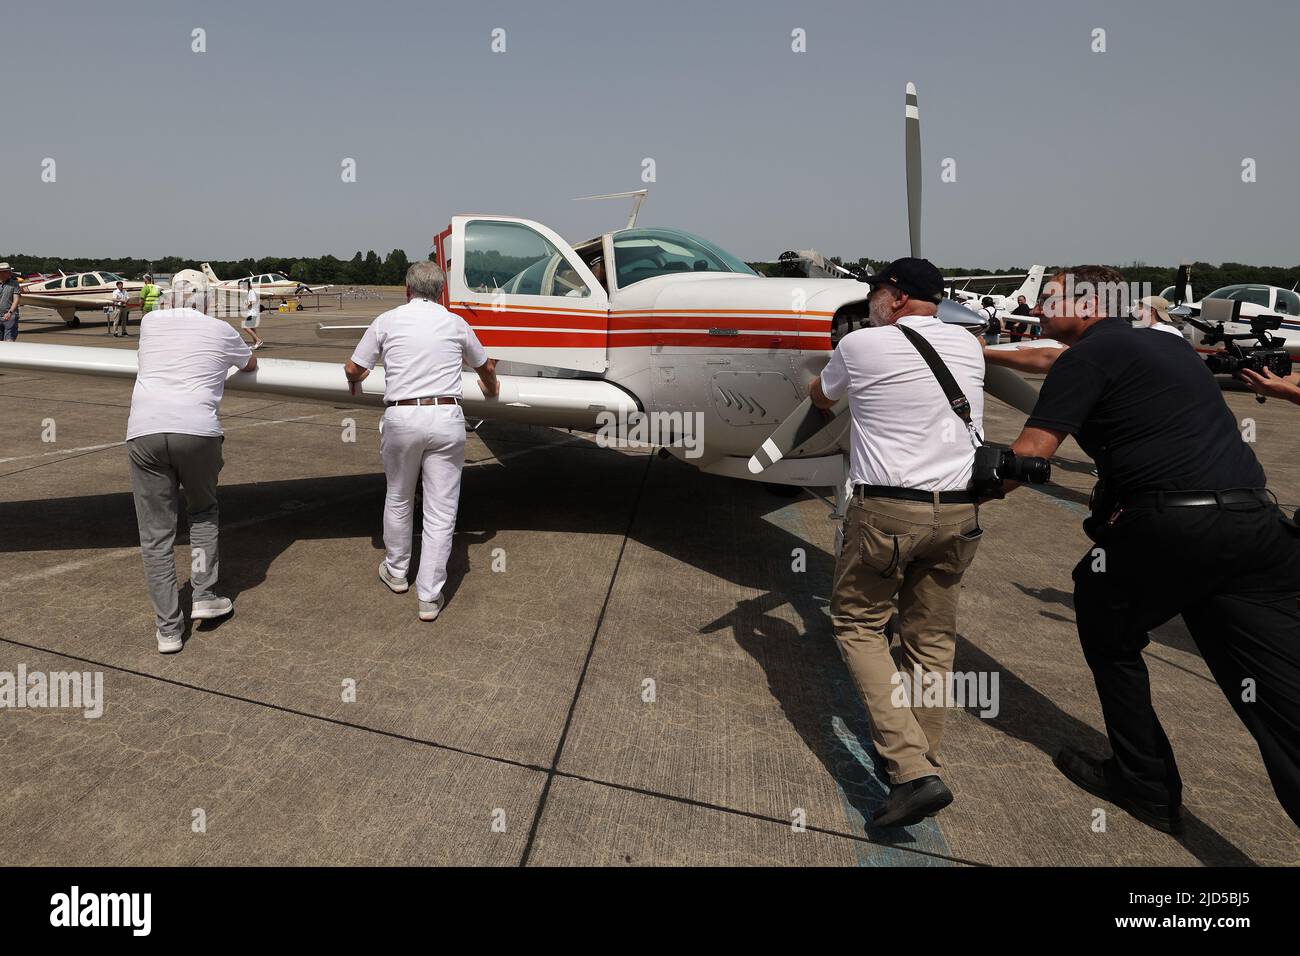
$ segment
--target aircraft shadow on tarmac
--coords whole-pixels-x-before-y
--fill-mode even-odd
[[[932,823],[909,830],[874,828],[870,814],[887,793],[870,739],[868,718],[832,638],[827,606],[834,558],[770,518],[790,503],[755,484],[706,475],[687,465],[600,449],[589,439],[570,437],[544,454],[577,457],[587,467],[544,467],[540,461],[465,469],[458,529],[455,535],[446,592],[449,602],[470,568],[469,548],[507,530],[619,535],[735,585],[764,592],[701,628],[702,636],[731,631],[737,644],[763,668],[770,692],[801,739],[837,783],[871,840],[943,853],[942,837]],[[379,564],[383,474],[372,474],[221,485],[222,530],[221,577],[224,593],[232,597],[266,582],[269,567],[295,542],[306,539],[369,538]],[[131,494],[118,493],[0,503],[1,552],[116,549],[139,547]],[[986,724],[1037,748],[1050,759],[1061,746],[1073,743],[1101,753],[1105,736],[1069,715],[974,644],[958,636],[957,668],[1001,673],[1002,711]],[[1189,815],[1183,846],[1204,864],[1250,864],[1252,860],[1207,824]],[[497,435],[489,425],[477,433],[498,458],[521,448],[521,441]],[[790,575],[790,555],[795,548],[806,549],[806,572]],[[787,604],[798,614],[799,625],[769,613]],[[1067,606],[1067,595],[1044,590],[1032,596]],[[728,541],[718,541],[719,515],[726,525]],[[418,560],[418,520],[413,561]],[[176,543],[187,543],[183,529]],[[629,508],[637,508],[629,527]]]

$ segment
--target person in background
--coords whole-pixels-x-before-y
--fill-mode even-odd
[[[264,342],[258,334],[256,330],[260,322],[260,295],[250,279],[244,279],[239,282],[243,290],[243,319],[240,326],[250,337],[251,349],[255,351],[263,347]]]
[[[21,287],[9,263],[0,261],[0,341],[10,342],[18,340],[19,306],[21,296]]]
[[[1182,331],[1169,312],[1170,303],[1161,296],[1148,296],[1139,300],[1131,311],[1134,328],[1152,328],[1183,337]]]
[[[125,291],[123,282],[119,280],[112,295],[113,314],[114,318],[108,325],[108,331],[115,337],[127,335],[127,324],[129,313],[129,294]]]
[[[1028,328],[1028,323],[1021,321],[1010,321],[1007,325],[1010,340],[1013,344],[1020,342]],[[1031,316],[1033,312],[1032,307],[1028,305],[1024,295],[1018,295],[1017,300],[1017,305],[1010,314],[1014,316]]]
[[[162,289],[154,283],[152,274],[145,274],[144,279],[144,285],[141,291],[141,304],[142,316],[156,310],[159,306],[159,300],[162,294]]]
[[[985,345],[999,345],[1002,325],[992,298],[987,296],[982,299],[980,314],[986,319],[986,327],[984,335]]]

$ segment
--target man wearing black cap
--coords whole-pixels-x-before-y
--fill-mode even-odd
[[[872,738],[890,777],[891,794],[872,816],[877,826],[910,826],[950,804],[953,796],[940,777],[939,747],[955,646],[955,623],[961,577],[974,557],[981,532],[976,501],[970,489],[975,441],[948,401],[937,377],[903,328],[917,334],[935,350],[969,400],[972,429],[982,430],[984,360],[980,343],[964,328],[943,323],[935,314],[944,289],[942,274],[927,259],[905,258],[862,280],[871,284],[868,326],[842,338],[825,369],[809,388],[813,403],[827,409],[847,394],[852,418],[851,473],[855,493],[844,526],[844,543],[836,567],[831,610],[837,643],[871,717]],[[886,629],[896,599],[905,673],[899,673],[890,652]],[[931,691],[918,700],[915,689],[940,690],[938,707]]]

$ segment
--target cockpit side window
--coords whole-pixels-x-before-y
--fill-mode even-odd
[[[466,286],[479,293],[490,293],[498,289],[505,293],[517,295],[562,296],[570,298],[590,297],[591,290],[562,253],[543,236],[522,223],[487,220],[472,220],[465,225],[463,266]]]

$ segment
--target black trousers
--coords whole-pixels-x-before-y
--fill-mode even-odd
[[[1154,801],[1181,802],[1181,781],[1171,747],[1152,706],[1149,677],[1141,652],[1149,642],[1148,631],[1180,613],[1217,683],[1256,741],[1280,804],[1300,826],[1300,538],[1275,507],[1255,504],[1222,507],[1138,509],[1122,512],[1114,524],[1095,533],[1096,545],[1074,569],[1076,617],[1083,653],[1093,673],[1117,769],[1138,794]]]

